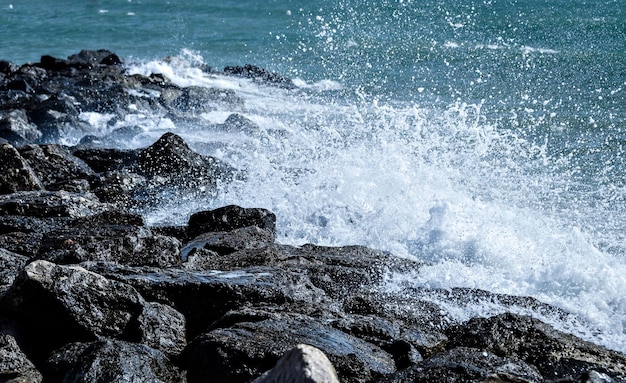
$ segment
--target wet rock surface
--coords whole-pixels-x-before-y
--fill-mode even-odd
[[[287,381],[398,382],[616,382],[626,381],[626,356],[559,331],[533,317],[507,311],[534,313],[544,317],[571,319],[567,312],[526,297],[514,297],[471,289],[386,288],[389,275],[418,272],[422,264],[364,247],[290,246],[276,243],[276,216],[266,209],[227,206],[191,214],[186,225],[175,227],[149,227],[138,211],[181,193],[215,196],[217,182],[229,182],[238,172],[220,161],[194,152],[181,137],[169,132],[141,149],[116,149],[97,146],[98,136],[72,147],[59,144],[53,139],[88,127],[77,117],[84,111],[112,112],[123,116],[129,103],[149,103],[179,117],[194,108],[210,108],[210,103],[237,96],[196,89],[177,88],[161,75],[127,76],[120,58],[107,51],[85,51],[67,59],[43,58],[40,63],[21,66],[0,63],[0,137],[0,159],[0,382],[123,382],[248,382]],[[448,313],[448,306],[479,305],[499,306],[499,315],[461,322]],[[285,81],[257,68],[232,68],[231,74],[282,85]],[[315,364],[318,379],[306,375]],[[239,118],[231,118],[233,124],[251,125]],[[148,91],[158,92],[158,97],[144,97]]]

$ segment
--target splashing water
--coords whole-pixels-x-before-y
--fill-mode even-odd
[[[189,200],[146,212],[149,223],[183,223],[191,211],[229,204],[264,207],[274,211],[278,218],[278,242],[299,245],[309,242],[324,245],[360,244],[389,251],[398,256],[418,259],[427,264],[414,274],[391,276],[389,288],[403,284],[441,288],[468,287],[515,295],[529,295],[578,315],[586,325],[568,330],[618,350],[626,350],[626,300],[622,292],[626,289],[623,232],[624,224],[616,212],[596,202],[603,191],[581,183],[580,171],[572,157],[549,154],[549,142],[538,143],[519,130],[501,127],[502,120],[491,119],[480,104],[453,103],[444,107],[423,107],[417,104],[382,102],[357,90],[351,91],[339,85],[318,87],[301,82],[298,90],[283,90],[256,84],[248,80],[205,74],[184,60],[178,63],[150,62],[133,68],[137,72],[163,71],[182,86],[195,85],[233,89],[244,99],[243,105],[232,105],[201,116],[208,125],[221,124],[232,112],[245,116],[257,126],[252,133],[208,131],[201,126],[176,126],[176,130],[199,152],[217,157],[246,172],[247,180],[225,185],[214,201]],[[467,308],[458,316],[494,314],[498,308],[479,306]],[[156,126],[146,131],[146,145],[163,131]]]
[[[142,133],[114,144],[127,149],[149,145],[167,130],[180,134],[198,152],[220,158],[247,173],[247,180],[223,185],[215,200],[200,200],[192,196],[143,212],[150,224],[184,223],[191,212],[232,203],[273,210],[277,215],[279,242],[297,245],[308,242],[326,245],[362,244],[426,263],[414,274],[390,276],[388,289],[400,289],[404,286],[469,287],[516,295],[529,295],[578,315],[581,322],[567,330],[626,353],[626,227],[625,136],[626,64],[626,11],[621,1],[592,2],[575,0],[542,2],[500,0],[475,2],[398,0],[390,1],[351,0],[308,2],[299,0],[263,2],[244,0],[215,4],[162,1],[38,3],[34,0],[5,9],[0,18],[12,43],[0,47],[4,60],[33,61],[43,53],[63,57],[83,48],[107,48],[129,59],[131,73],[162,73],[180,86],[201,86],[234,91],[243,102],[221,105],[184,123],[149,110],[134,110],[122,119],[87,112],[81,117],[95,128],[92,133],[104,135],[118,128],[130,127]],[[275,89],[245,80],[202,72],[205,57],[211,65],[256,64],[295,78],[296,90]],[[459,318],[496,313],[503,308],[481,304],[447,309]],[[246,132],[216,130],[234,112],[252,121],[254,127]],[[178,52],[193,48],[167,60],[132,63],[132,57],[148,59]],[[64,143],[75,144],[81,137],[67,136]],[[568,327],[547,317],[555,327]],[[92,47],[94,34],[102,46]]]

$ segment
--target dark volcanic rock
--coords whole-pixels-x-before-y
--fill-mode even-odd
[[[185,245],[182,251],[183,260],[187,259],[188,255],[198,249],[205,249],[210,250],[220,255],[226,255],[240,250],[249,249],[257,249],[264,248],[274,243],[275,237],[275,231],[264,229],[254,226],[248,226],[228,231],[216,232],[201,234]],[[219,257],[217,262],[220,262]]]
[[[106,206],[100,203],[94,194],[86,193],[74,193],[62,191],[52,192],[38,192],[20,192],[7,195],[0,195],[0,215],[19,215],[31,217],[44,218],[66,217],[73,218],[89,216],[105,210]]]
[[[188,226],[189,236],[194,237],[203,233],[222,232],[252,226],[268,230],[275,233],[276,216],[271,212],[265,209],[255,208],[244,208],[233,205],[223,207],[208,211],[203,211],[192,214],[189,219]]]
[[[513,358],[500,357],[488,352],[469,348],[455,348],[436,355],[423,362],[408,369],[381,380],[380,383],[429,382],[470,383],[497,382],[535,383],[545,381],[535,367],[529,365],[519,359]]]
[[[142,312],[143,299],[135,289],[128,285],[117,281],[113,281],[77,266],[61,266],[45,261],[36,261],[27,265],[16,279],[2,302],[4,309],[16,318],[25,331],[25,342],[28,347],[24,349],[39,358],[44,357],[48,352],[69,342],[91,340],[104,336],[111,337],[122,337],[128,329],[129,323]]]
[[[336,298],[344,298],[359,291],[363,287],[367,288],[375,286],[382,282],[383,275],[392,270],[402,270],[406,267],[418,268],[419,264],[411,261],[400,260],[386,253],[359,246],[333,247],[327,247],[308,245],[297,247],[282,245],[269,245],[263,246],[263,240],[256,243],[251,242],[249,248],[234,252],[224,251],[227,255],[219,257],[208,257],[204,261],[205,267],[222,270],[235,270],[247,267],[264,266],[286,269],[292,269],[308,275],[312,283],[322,289],[328,294]],[[227,216],[210,211],[208,215],[213,223],[206,226],[210,228],[220,224],[231,225],[231,219]],[[265,217],[263,208],[253,220],[258,221]],[[199,237],[198,243],[202,244],[204,240],[213,238],[209,234]],[[212,248],[209,241],[209,249],[219,251],[219,247]],[[186,248],[195,245],[193,240]],[[225,211],[219,208],[215,211]],[[193,230],[190,225],[189,231]],[[250,224],[246,222],[241,225]]]
[[[253,65],[248,64],[244,66],[228,66],[224,68],[224,73],[252,79],[256,81],[278,86],[283,88],[292,89],[296,87],[293,83],[292,80],[281,75]]]
[[[4,288],[10,286],[21,271],[28,261],[28,257],[13,253],[4,249],[5,248],[0,248],[0,292]]]
[[[34,256],[39,252],[39,248],[43,234],[67,224],[70,218],[64,217],[59,217],[39,218],[16,215],[0,215],[0,248],[4,248],[10,251],[30,257]]]
[[[219,106],[226,106],[230,107],[237,106],[243,106],[243,101],[231,90],[220,89],[192,86],[181,88],[171,86],[161,90],[159,100],[170,112],[175,118],[193,118],[194,115],[215,110]]]
[[[174,364],[168,359],[166,355],[145,345],[105,339],[87,343],[75,343],[69,344],[54,352],[47,361],[47,371],[52,381],[65,382],[120,383],[124,382],[143,383],[179,383],[184,382],[184,376]]]
[[[37,233],[29,233],[15,232],[17,233],[0,234],[0,247],[10,251],[30,258],[36,256],[39,250],[39,245],[43,234]]]
[[[102,49],[97,51],[89,50],[83,50],[76,54],[72,55],[68,57],[68,61],[71,66],[73,64],[95,66],[93,65],[118,65],[122,63],[121,59],[117,55],[112,52],[107,50]]]
[[[198,337],[192,341],[186,351],[189,382],[246,382],[273,367],[283,354],[300,343],[308,344],[320,349],[326,354],[337,370],[343,382],[359,382],[370,381],[376,377],[394,372],[395,365],[391,355],[371,344],[324,325],[324,321],[303,315],[291,314],[267,314],[268,318],[253,322],[241,322],[227,328],[219,328]]]
[[[18,109],[7,112],[0,112],[0,137],[7,140],[14,145],[20,145],[36,141],[41,138],[42,134],[38,129],[36,125],[30,122],[28,117],[23,109]]]
[[[186,345],[186,327],[185,317],[180,313],[171,307],[163,304],[151,302],[146,302],[141,313],[137,318],[139,337],[138,341],[141,343],[161,351],[169,356],[176,356],[181,353]]]
[[[99,173],[104,173],[131,167],[132,165],[137,159],[138,154],[136,150],[126,150],[97,148],[80,148],[80,147],[73,151],[74,155],[84,161],[90,168]]]
[[[314,310],[317,305],[329,306],[329,302],[323,292],[312,285],[306,277],[294,271],[266,268],[243,268],[233,272],[211,271],[198,272],[180,269],[161,269],[145,267],[125,267],[117,264],[88,262],[83,264],[84,267],[110,278],[114,278],[132,286],[148,300],[167,304],[183,314],[187,322],[187,335],[191,338],[202,332],[230,310],[235,310],[250,304],[260,305],[281,306],[286,304],[301,305],[303,310]],[[314,307],[309,306],[313,303]]]
[[[48,232],[43,236],[39,252],[39,258],[63,264],[78,263],[85,261],[113,261],[122,264],[138,266],[152,266],[167,267],[180,263],[180,243],[176,238],[159,235],[155,235],[150,229],[144,226],[142,218],[136,215],[111,210],[107,212],[91,216],[85,219],[78,219],[66,227]]]
[[[43,186],[33,170],[14,147],[7,143],[0,145],[0,175],[0,194],[8,194],[20,191],[31,191],[42,190]]]
[[[37,383],[41,382],[43,377],[33,364],[22,351],[13,336],[3,333],[0,337],[0,381],[10,383]]]
[[[451,328],[448,332],[450,340],[450,346],[463,346],[481,349],[502,357],[516,357],[536,367],[546,379],[566,378],[575,378],[592,370],[604,372],[618,380],[626,380],[626,357],[622,354],[605,349],[568,334],[563,333],[540,321],[527,316],[508,313],[489,318],[474,318],[464,325]]]
[[[90,168],[81,160],[73,155],[66,149],[59,145],[51,144],[49,145],[29,145],[19,148],[19,152],[28,163],[44,186],[48,190],[64,190],[75,181],[80,180],[93,180],[96,176],[95,172]]]
[[[138,152],[137,163],[141,174],[148,176],[155,176],[175,178],[176,182],[186,182],[193,184],[199,181],[204,182],[210,186],[214,183],[215,179],[227,174],[232,171],[229,167],[214,158],[201,155],[191,150],[181,137],[171,133],[166,133],[152,145]]]

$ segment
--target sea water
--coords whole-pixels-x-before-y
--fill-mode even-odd
[[[109,49],[123,57],[130,73],[162,73],[181,86],[195,85],[234,90],[243,101],[198,116],[203,124],[181,124],[147,111],[132,113],[114,125],[141,127],[142,133],[116,145],[127,147],[147,146],[167,130],[181,135],[195,150],[221,159],[246,172],[246,180],[222,185],[216,198],[207,201],[190,197],[142,212],[151,224],[184,223],[192,211],[230,204],[271,209],[278,216],[278,242],[290,244],[365,245],[424,262],[425,266],[411,274],[391,275],[383,288],[400,292],[406,285],[439,288],[467,287],[536,298],[576,315],[574,323],[529,312],[559,328],[626,353],[626,156],[626,5],[623,1],[561,0],[315,1],[225,1],[105,0],[45,2],[38,0],[0,0],[0,58],[20,63],[37,61],[42,54],[65,57],[82,49]],[[251,63],[293,78],[297,88],[290,90],[200,71],[207,65],[220,67]],[[458,320],[501,312],[506,308],[481,302],[445,307]],[[222,123],[232,113],[243,115],[259,127],[250,133],[224,132],[206,128]],[[106,135],[114,116],[85,113],[83,118]],[[67,136],[62,143],[75,144],[80,136]]]

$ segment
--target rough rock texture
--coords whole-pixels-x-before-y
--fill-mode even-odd
[[[0,175],[0,194],[8,194],[20,191],[42,190],[43,186],[33,170],[14,147],[7,143],[0,144],[0,161],[3,165],[3,171]]]
[[[69,344],[54,352],[46,362],[47,372],[52,381],[67,382],[122,383],[130,382],[143,383],[179,383],[184,381],[184,376],[180,371],[164,354],[145,345],[113,340],[101,340],[87,343],[75,343]]]
[[[479,349],[465,348],[454,348],[437,354],[425,361],[390,377],[386,377],[383,381],[388,383],[413,382],[451,382],[466,383],[493,382],[506,382],[529,383],[540,382],[545,380],[536,368],[518,359],[513,358],[499,357],[491,353]]]
[[[223,69],[225,73],[253,79],[256,81],[280,86],[286,88],[295,88],[295,86],[291,80],[281,75],[253,65],[248,64],[244,66],[229,66]]]
[[[19,383],[37,383],[41,382],[43,377],[22,351],[13,336],[3,333],[0,337],[0,381],[4,382]]]
[[[29,329],[29,335],[37,340],[38,351],[45,353],[70,341],[93,340],[99,337],[121,337],[127,332],[132,319],[138,316],[142,309],[143,299],[137,291],[128,285],[102,277],[79,266],[63,266],[42,260],[28,263],[7,293],[3,303],[6,308],[24,327]]]
[[[180,354],[186,346],[186,322],[185,318],[182,314],[171,307],[163,304],[152,302],[145,302],[143,309],[136,320],[138,324],[139,336],[138,342],[161,351],[167,355],[174,357]]]
[[[190,214],[186,226],[149,227],[139,213],[187,197],[211,200],[218,192],[218,185],[245,181],[244,174],[221,161],[193,151],[182,137],[168,132],[138,150],[125,145],[128,138],[142,134],[139,126],[117,126],[130,115],[150,111],[170,121],[202,124],[198,114],[212,112],[217,104],[242,104],[236,92],[199,87],[179,87],[160,74],[128,75],[120,57],[104,51],[83,51],[64,60],[44,55],[39,63],[20,66],[0,61],[0,382],[223,382],[280,381],[288,376],[301,381],[390,382],[626,382],[626,356],[553,329],[531,315],[575,323],[575,316],[529,297],[515,297],[468,288],[434,289],[387,285],[390,276],[418,273],[422,264],[361,246],[329,247],[312,245],[294,246],[276,244],[276,217],[269,210],[232,205]],[[223,75],[243,76],[273,86],[291,87],[289,80],[253,66],[227,68]],[[218,131],[255,136],[261,129],[242,115],[232,114],[224,123],[207,127],[206,132]],[[460,322],[447,312],[450,307],[462,309],[468,306],[492,307],[496,316]],[[113,116],[98,129],[88,122],[94,112]],[[306,370],[321,360],[325,378],[308,377]],[[71,148],[60,144],[60,140],[79,143]]]
[[[545,378],[562,377],[568,377],[575,378],[600,366],[605,366],[599,370],[614,375],[626,376],[626,365],[622,354],[605,350],[593,344],[581,340],[571,335],[563,333],[540,321],[531,317],[507,313],[489,318],[474,318],[462,326],[455,326],[448,330],[451,345],[460,345],[482,349],[500,356],[512,356],[520,359],[536,367]]]
[[[254,381],[253,383],[286,383],[290,382],[299,383],[339,383],[338,377],[331,363],[322,351],[309,345],[299,344],[294,348],[285,353],[283,356],[273,368]]]
[[[231,205],[209,211],[198,212],[191,215],[189,219],[188,230],[190,236],[195,236],[203,233],[222,232],[253,226],[262,229],[268,230],[273,234],[275,231],[276,215],[265,209],[255,208],[247,209],[237,206]]]
[[[393,357],[383,350],[358,338],[326,326],[322,320],[307,316],[295,314],[256,313],[255,321],[243,321],[227,328],[217,328],[194,339],[187,351],[188,382],[246,382],[261,374],[278,362],[281,356],[296,344],[304,343],[322,349],[337,370],[343,381],[370,381],[374,378],[394,372],[395,368]]]

